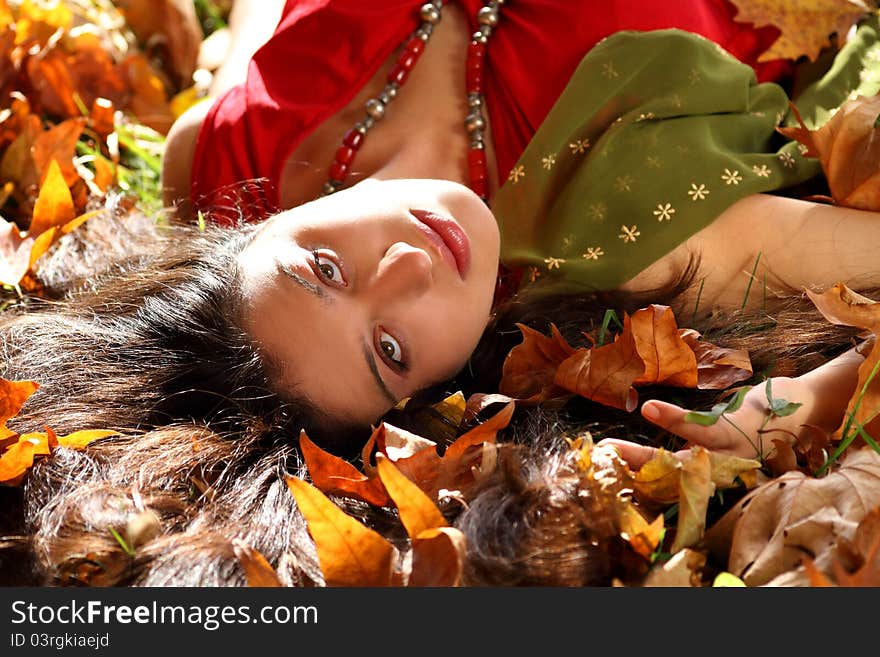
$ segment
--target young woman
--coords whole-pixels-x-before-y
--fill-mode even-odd
[[[463,132],[458,110],[483,105],[460,88],[467,64],[444,55],[465,50],[478,19],[451,3],[438,23],[433,10],[406,3],[286,3],[276,36],[254,57],[246,87],[237,87],[213,104],[203,125],[196,109],[169,135],[166,175],[170,199],[184,198],[228,224],[230,208],[255,221],[223,226],[142,226],[113,245],[126,245],[120,254],[85,235],[80,245],[70,241],[39,274],[63,301],[4,317],[0,326],[5,379],[35,379],[42,385],[12,423],[17,430],[109,428],[121,433],[80,452],[63,450],[34,469],[23,488],[10,491],[25,511],[8,532],[22,532],[0,559],[32,565],[31,581],[54,583],[225,584],[245,581],[234,547],[241,540],[264,554],[287,583],[321,582],[311,543],[281,475],[303,472],[293,439],[302,428],[330,449],[355,453],[365,441],[364,430],[395,404],[461,372],[488,376],[512,344],[511,323],[526,317],[535,327],[552,320],[576,336],[592,318],[585,308],[632,310],[648,300],[692,308],[697,299],[679,281],[702,280],[701,307],[740,307],[748,281],[739,274],[760,256],[778,285],[874,284],[869,263],[877,225],[872,214],[763,194],[814,178],[819,169],[790,143],[774,148],[776,117],[788,101],[778,86],[755,84],[753,69],[730,58],[704,39],[681,32],[626,33],[605,40],[601,29],[560,58],[534,55],[563,29],[586,4],[522,2],[505,3],[487,49],[486,71],[497,71],[493,48],[513,58],[510,70],[531,71],[507,99],[500,79],[486,73],[486,113]],[[608,583],[615,570],[611,553],[587,531],[514,537],[508,512],[552,517],[554,490],[566,491],[570,463],[559,457],[558,421],[537,419],[514,426],[510,438],[520,444],[458,520],[469,539],[468,583]],[[361,33],[367,24],[403,37],[423,22],[435,27],[392,104],[379,97],[400,55]],[[328,156],[335,177],[352,155],[334,145],[370,99],[392,107],[357,147],[355,172],[318,199],[328,164],[312,165]],[[496,288],[499,260],[526,283],[537,266],[538,281],[507,297]],[[334,63],[347,50],[326,46],[329,38],[371,56],[336,81]],[[557,88],[518,113],[530,81],[545,71]],[[678,423],[682,409],[660,405],[658,422],[697,442],[704,439]],[[667,74],[681,84],[718,83],[691,95],[670,96]],[[131,527],[135,558],[129,556],[110,531]],[[321,106],[309,123],[286,113],[292,107]],[[272,49],[292,45],[313,47],[311,60]],[[575,571],[559,569],[553,554],[578,554]],[[673,179],[686,186],[658,209],[655,196],[671,188]],[[867,50],[872,33],[870,24],[847,52]],[[316,76],[304,92],[291,61]],[[714,18],[723,3],[707,2],[693,16]],[[811,404],[830,426],[843,412],[844,399],[833,413]],[[282,80],[261,76],[261,64],[288,71]],[[524,38],[540,19],[559,31],[535,31],[535,43]],[[719,449],[741,450],[708,432],[706,440]],[[789,335],[819,350],[815,332]],[[692,149],[655,167],[676,145]],[[710,169],[719,167],[712,182],[689,177]],[[687,267],[696,253],[705,264],[695,273]],[[644,46],[668,57],[644,60]],[[290,122],[300,141],[280,132]],[[269,186],[247,184],[252,178],[271,180]],[[370,102],[374,124],[381,111]]]
[[[246,325],[279,371],[280,382],[336,415],[358,422],[372,422],[400,399],[447,378],[464,366],[501,297],[495,295],[499,266],[507,292],[536,280],[572,290],[652,291],[676,280],[695,256],[703,261],[683,299],[703,307],[740,307],[750,287],[766,294],[846,281],[853,287],[875,283],[872,264],[880,223],[871,212],[828,206],[775,193],[821,179],[819,165],[777,132],[790,103],[781,86],[761,79],[784,79],[793,69],[791,62],[756,63],[778,32],[736,23],[732,4],[711,0],[681,4],[647,3],[636,13],[602,2],[459,2],[427,4],[398,0],[367,4],[346,1],[273,3],[278,28],[268,34],[265,2],[258,13],[239,2],[235,58],[256,51],[247,67],[233,58],[213,101],[200,104],[179,120],[169,135],[165,175],[169,203],[231,223],[230,209],[250,222],[269,218],[242,255]],[[868,22],[840,53],[836,68],[798,98],[801,114],[817,124],[852,92],[877,92],[874,77],[852,75],[878,41],[874,25]]]

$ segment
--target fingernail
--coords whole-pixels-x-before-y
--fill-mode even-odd
[[[659,419],[660,415],[660,411],[654,405],[646,404],[642,408],[642,415],[647,419],[651,420],[655,420]]]

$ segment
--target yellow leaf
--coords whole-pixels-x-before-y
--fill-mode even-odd
[[[34,208],[32,221],[28,230],[28,234],[35,237],[55,226],[62,226],[75,218],[75,210],[72,197],[57,160],[53,159],[50,163],[45,177],[41,186]]]
[[[447,525],[445,519],[431,499],[414,483],[401,473],[388,458],[380,453],[376,454],[378,474],[388,493],[398,508],[400,518],[410,537],[414,538],[426,531]]]
[[[870,8],[863,0],[731,0],[738,9],[735,20],[741,22],[752,23],[757,27],[772,25],[780,29],[780,37],[758,58],[759,62],[777,59],[796,59],[804,55],[811,61],[815,61],[822,49],[830,45],[829,35],[836,34],[839,46],[843,44],[850,28],[869,12]]]
[[[661,513],[650,523],[642,516],[641,512],[631,504],[623,504],[620,510],[620,530],[622,538],[628,542],[635,552],[647,560],[654,554],[661,542],[665,533],[664,517]]]
[[[715,587],[746,587],[745,583],[738,577],[728,572],[721,572],[714,578],[712,586]]]
[[[82,430],[58,437],[58,444],[63,447],[79,450],[84,448],[90,443],[98,439],[120,434],[118,432],[109,430]]]
[[[393,546],[380,535],[345,513],[314,486],[297,477],[287,477],[286,482],[297,503],[299,509],[306,521],[317,550],[320,567],[327,586],[390,586],[392,579],[392,567],[395,552]]]
[[[683,462],[681,470],[678,520],[674,542],[670,550],[674,553],[684,548],[693,546],[702,538],[706,525],[706,517],[709,501],[715,490],[711,477],[711,463],[708,451],[702,447],[694,447],[691,452],[691,457]]]

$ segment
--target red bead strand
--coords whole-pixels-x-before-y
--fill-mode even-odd
[[[420,7],[421,25],[405,42],[394,64],[386,77],[386,86],[378,96],[369,100],[365,105],[366,117],[352,128],[346,132],[331,164],[322,195],[332,194],[342,187],[350,172],[352,165],[369,129],[384,117],[387,105],[394,99],[418,61],[435,26],[439,21],[444,0],[433,0]],[[468,178],[471,189],[488,203],[488,172],[484,142],[485,118],[483,114],[483,92],[486,49],[488,38],[498,21],[500,7],[506,0],[489,0],[479,11],[476,18],[481,27],[473,36],[466,55],[466,77],[465,84],[470,111],[465,120],[465,125],[470,137],[470,145],[467,155]]]

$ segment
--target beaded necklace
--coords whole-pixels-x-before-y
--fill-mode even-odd
[[[440,20],[444,0],[433,0],[420,7],[421,25],[406,39],[395,63],[389,72],[382,92],[365,103],[366,116],[344,134],[328,173],[328,178],[323,187],[322,196],[332,194],[342,187],[350,172],[351,166],[369,131],[376,123],[384,118],[388,106],[396,97],[425,48],[435,26]],[[485,55],[489,37],[499,21],[501,7],[507,0],[487,0],[477,14],[479,28],[472,36],[468,48],[466,62],[466,85],[468,112],[464,122],[470,141],[467,157],[469,187],[488,203],[488,173],[484,138],[486,122],[484,114],[484,99],[483,92]]]

